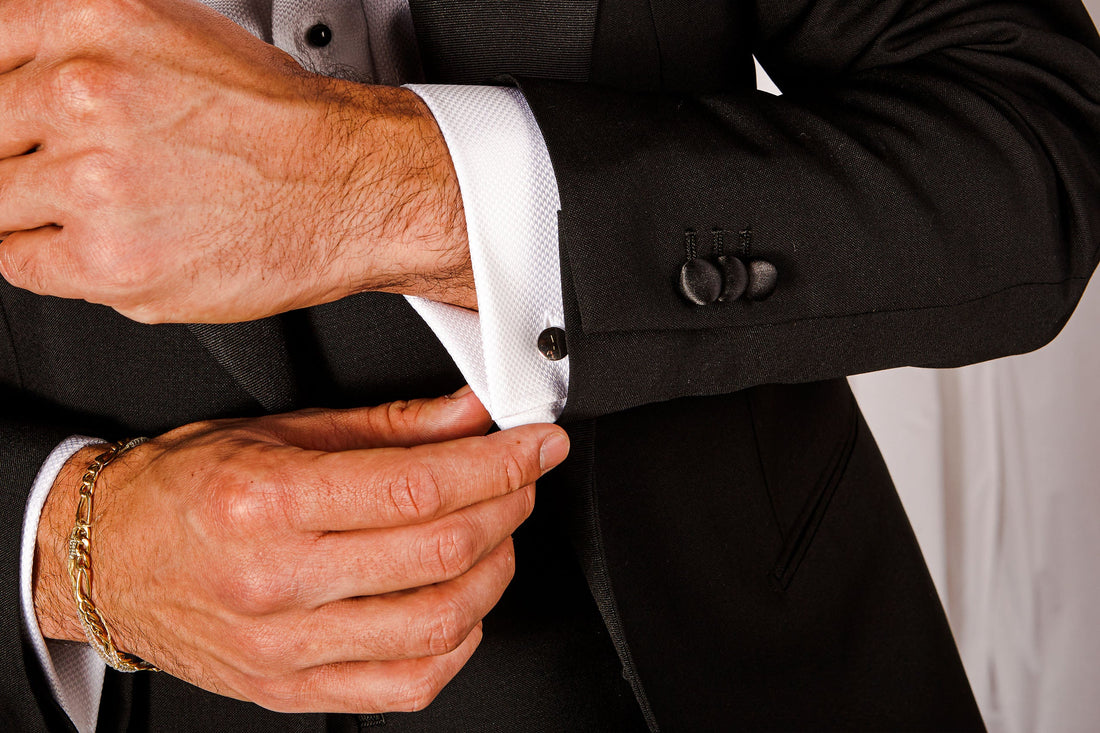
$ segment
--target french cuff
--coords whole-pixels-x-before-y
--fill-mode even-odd
[[[33,602],[33,569],[38,528],[42,511],[50,490],[64,464],[81,448],[104,441],[83,436],[71,436],[63,441],[50,453],[37,474],[26,507],[21,541],[20,564],[20,592],[22,617],[37,659],[46,676],[52,694],[80,733],[95,733],[106,667],[94,650],[85,643],[56,640],[45,640],[38,625]]]
[[[566,355],[557,220],[560,205],[556,180],[543,138],[524,97],[518,90],[503,87],[412,84],[406,87],[421,97],[431,111],[444,136],[456,172],[463,203],[479,313],[413,296],[407,299],[440,340],[494,420],[503,429],[531,422],[553,422],[564,410],[570,369]]]

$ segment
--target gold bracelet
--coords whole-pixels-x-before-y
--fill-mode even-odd
[[[90,551],[90,533],[92,518],[93,496],[97,479],[105,467],[131,449],[147,441],[147,438],[136,438],[117,443],[96,458],[82,477],[75,525],[69,537],[68,569],[82,627],[88,641],[107,665],[122,672],[159,671],[157,667],[144,661],[137,657],[117,649],[105,620],[93,604],[91,596],[92,578]]]

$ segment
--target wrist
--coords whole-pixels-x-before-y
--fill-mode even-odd
[[[39,523],[35,549],[33,584],[34,609],[41,632],[44,638],[83,641],[85,637],[80,624],[67,569],[68,557],[68,539],[74,523],[82,474],[105,447],[100,443],[80,449],[63,466],[48,494]]]
[[[339,121],[334,132],[340,144],[328,146],[333,170],[342,170],[346,188],[342,194],[345,223],[337,228],[340,233],[339,252],[345,265],[338,276],[339,297],[368,290],[423,296],[434,300],[477,309],[462,200],[457,177],[443,136],[429,109],[415,93],[403,88],[355,85],[347,82],[337,82],[339,112],[328,112],[328,122]]]

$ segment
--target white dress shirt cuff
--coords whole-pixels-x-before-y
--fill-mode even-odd
[[[408,300],[435,333],[501,429],[530,422],[553,422],[564,408],[569,378],[568,357],[551,361],[539,350],[539,334],[552,327],[564,329],[557,217],[560,206],[556,181],[544,140],[527,103],[518,90],[502,87],[413,84],[406,86],[424,100],[438,123],[450,152],[462,196],[479,313],[413,296]]]
[[[27,503],[23,526],[20,561],[20,587],[22,616],[38,661],[46,676],[53,695],[80,733],[95,733],[106,667],[92,648],[85,643],[44,639],[38,625],[33,602],[33,573],[37,533],[42,511],[51,487],[64,464],[81,448],[104,441],[83,436],[71,436],[60,443],[50,454],[38,472]]]

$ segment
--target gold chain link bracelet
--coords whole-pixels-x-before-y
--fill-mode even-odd
[[[137,657],[117,649],[105,620],[92,602],[92,575],[90,551],[90,533],[92,518],[93,496],[97,479],[105,467],[131,449],[146,442],[148,438],[135,438],[113,444],[110,449],[96,457],[83,476],[81,483],[75,525],[69,537],[68,571],[83,630],[90,644],[106,664],[121,672],[159,671],[157,667],[144,661]]]

